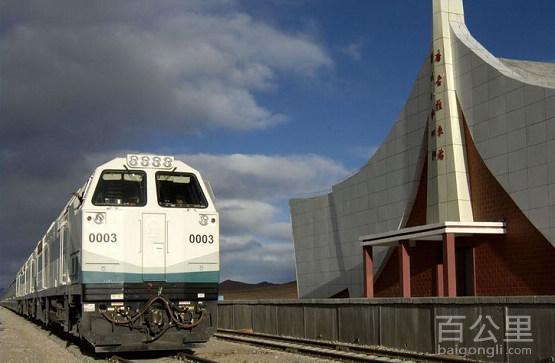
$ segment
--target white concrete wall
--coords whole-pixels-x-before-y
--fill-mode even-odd
[[[555,247],[555,64],[544,64],[531,62],[505,61],[496,58],[472,37],[463,23],[452,22],[451,26],[456,37],[454,44],[455,72],[456,82],[458,86],[457,94],[474,141],[479,152],[489,169],[507,192],[534,225]]]
[[[431,109],[431,84],[430,80],[431,65],[427,56],[415,82],[409,98],[397,121],[381,146],[365,166],[357,173],[341,183],[333,186],[331,194],[313,198],[291,200],[290,204],[295,248],[299,292],[301,297],[327,297],[349,287],[350,296],[359,297],[362,293],[362,253],[358,238],[362,235],[390,231],[402,227],[408,218],[416,192],[426,151],[423,147],[427,118]],[[376,269],[380,268],[386,249],[377,252]]]
[[[449,16],[440,18],[448,22],[452,35],[448,51],[452,51],[455,91],[478,151],[493,174],[529,219],[555,247],[555,64],[501,60],[491,54],[471,36],[465,25],[461,0],[442,0],[446,3],[434,2],[434,9],[439,5],[449,7]],[[329,195],[306,199],[295,199],[290,202],[296,258],[298,284],[300,297],[328,297],[348,287],[351,297],[360,296],[362,291],[362,258],[358,236],[395,230],[403,227],[412,207],[426,151],[423,147],[427,120],[432,108],[431,64],[427,56],[421,68],[407,103],[386,139],[368,163],[356,174],[333,187]],[[378,251],[375,265],[376,271],[381,268],[386,250]]]

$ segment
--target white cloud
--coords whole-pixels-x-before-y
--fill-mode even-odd
[[[293,34],[253,18],[240,10],[232,0],[150,1],[143,0],[106,2],[63,0],[52,3],[36,0],[23,2],[12,1],[1,5],[0,20],[0,76],[3,92],[1,97],[0,170],[7,170],[0,184],[1,205],[0,212],[0,245],[5,253],[0,256],[0,286],[6,284],[15,271],[6,261],[22,261],[72,193],[85,179],[90,169],[116,154],[115,150],[159,143],[159,137],[188,134],[193,136],[211,128],[234,130],[255,130],[268,128],[287,120],[287,116],[260,103],[257,97],[261,92],[271,92],[278,88],[282,79],[289,76],[311,78],[334,64],[324,46],[307,34]],[[288,234],[286,213],[279,204],[296,192],[321,188],[344,173],[344,168],[331,160],[317,156],[214,155],[198,154],[185,157],[209,177],[219,198],[229,211],[227,231],[230,237],[259,241],[271,260],[274,249],[265,247],[267,243],[284,243]],[[257,221],[254,229],[249,221]],[[4,248],[8,245],[22,248]]]
[[[235,235],[244,235],[247,233],[255,234],[258,238],[263,238],[273,240],[289,240],[291,236],[291,232],[289,223],[279,221],[281,211],[275,206],[266,202],[255,200],[228,200],[224,199],[217,202],[217,206],[221,216],[222,228],[226,235],[230,236]]]
[[[244,236],[240,237],[223,237],[221,241],[222,271],[222,280],[229,279],[250,282],[270,281],[275,282],[285,282],[295,279],[294,259],[292,243],[271,243],[258,241],[252,236]]]
[[[349,174],[348,170],[340,164],[328,158],[317,155],[290,155],[284,156],[249,154],[216,155],[210,154],[190,154],[176,156],[202,172],[211,183],[218,196],[228,199],[251,199],[273,201],[296,196],[300,194],[328,189],[335,183]]]
[[[374,145],[368,145],[366,146],[358,146],[352,147],[348,150],[352,155],[360,158],[364,160],[365,161],[367,161],[374,155],[378,148],[378,146]]]
[[[194,154],[176,156],[200,171],[211,183],[215,192],[221,219],[222,278],[254,282],[265,280],[277,282],[294,280],[295,272],[287,199],[300,194],[328,188],[334,183],[349,174],[348,170],[333,160],[317,155],[280,155],[234,154],[230,155]],[[63,165],[49,174],[49,156],[37,154],[27,169],[18,168],[17,160],[11,155],[0,153],[10,170],[19,170],[7,176],[7,183],[0,185],[3,195],[2,206],[10,206],[11,213],[2,213],[6,208],[0,210],[0,225],[11,226],[7,241],[22,240],[21,248],[6,251],[5,258],[22,261],[58,213],[73,191],[85,181],[88,174],[93,168],[114,157],[127,155],[127,149],[116,152],[103,152],[87,154],[76,163],[71,163],[65,159],[55,159]],[[11,279],[13,266],[4,264],[0,273],[0,281]],[[31,221],[24,226],[14,221],[24,219]],[[41,196],[39,205],[36,196]]]
[[[8,135],[26,127],[31,134],[61,130],[66,134],[70,126],[84,126],[94,120],[95,128],[86,128],[90,136],[99,136],[100,129],[109,128],[113,137],[145,128],[186,130],[213,127],[245,130],[267,128],[286,120],[288,116],[270,110],[256,102],[256,93],[278,87],[280,75],[289,74],[299,77],[312,77],[322,68],[330,67],[333,63],[326,50],[314,40],[303,34],[289,34],[232,9],[231,5],[225,4],[226,12],[217,11],[212,7],[190,10],[190,5],[177,6],[160,18],[150,13],[147,24],[141,16],[134,18],[104,16],[98,23],[48,24],[48,31],[44,31],[43,21],[27,15],[0,34],[0,51],[4,56],[1,68],[4,89],[9,89],[0,102],[5,115],[0,122]],[[94,119],[83,119],[84,114],[89,112],[94,114]],[[37,10],[48,5],[37,2]]]
[[[287,200],[300,194],[331,188],[331,185],[348,175],[349,171],[340,164],[330,159],[317,155],[279,155],[234,154],[230,155],[194,154],[176,156],[200,171],[211,183],[215,192],[222,223],[222,278],[254,282],[264,280],[282,282],[294,279],[295,272],[289,215],[286,205]]]
[[[342,53],[343,53],[351,58],[356,61],[360,61],[362,56],[362,43],[361,41],[357,41],[351,43],[340,49]]]

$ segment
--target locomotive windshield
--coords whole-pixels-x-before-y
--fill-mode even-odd
[[[141,171],[113,170],[105,170],[101,175],[92,200],[93,204],[99,206],[142,206],[146,205],[146,176],[145,172]]]
[[[206,208],[208,205],[199,183],[194,174],[167,172],[156,172],[156,182],[158,201],[159,205],[163,207],[199,208]]]

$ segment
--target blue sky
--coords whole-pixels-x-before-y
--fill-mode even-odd
[[[422,61],[427,55],[431,34],[431,0],[363,1],[308,0],[125,1],[114,3],[64,0],[52,5],[37,1],[5,1],[0,6],[0,52],[5,55],[0,62],[0,107],[5,115],[0,121],[0,166],[6,180],[1,184],[0,245],[18,245],[1,256],[0,286],[6,284],[68,198],[98,163],[133,150],[175,154],[207,175],[214,187],[222,214],[222,277],[254,282],[264,280],[279,282],[295,279],[287,199],[327,189],[363,165],[388,132],[404,104]],[[497,57],[555,62],[555,2],[548,0],[523,1],[465,0],[466,23],[472,34]],[[46,195],[38,204],[27,195]]]
[[[246,1],[241,3],[241,9],[257,19],[261,19],[289,33],[305,32],[327,51],[334,65],[320,71],[312,78],[300,78],[283,74],[274,91],[256,93],[258,103],[288,116],[288,122],[263,131],[231,133],[227,130],[212,130],[208,134],[181,145],[184,152],[251,153],[279,154],[300,153],[316,153],[341,161],[350,169],[360,167],[365,160],[364,152],[381,143],[404,104],[422,60],[426,55],[431,33],[431,1],[421,0],[391,1],[363,1],[359,0],[341,1],[322,0],[318,1]],[[513,1],[490,0],[486,1],[466,0],[465,7],[467,25],[475,37],[495,55],[499,57],[543,61],[555,61],[555,23],[549,20],[555,12],[555,3],[549,0]]]

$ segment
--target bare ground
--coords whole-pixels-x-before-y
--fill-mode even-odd
[[[47,331],[42,329],[37,325],[27,321],[7,309],[0,307],[0,362],[7,363],[13,362],[15,363],[24,362],[33,363],[37,362],[54,363],[71,363],[82,362],[69,352],[58,342],[59,338]]]
[[[219,294],[224,296],[224,300],[239,300],[262,299],[297,299],[297,285],[295,281],[287,283],[281,284],[259,285],[261,284],[251,284],[236,282],[234,286],[224,283],[220,285]]]
[[[105,357],[95,355],[84,348],[67,341],[48,330],[23,318],[0,306],[0,363],[54,363],[101,362],[105,361]],[[241,363],[246,362],[277,363],[288,362],[295,363],[311,363],[330,362],[327,360],[285,352],[260,348],[248,345],[229,342],[213,338],[208,343],[199,345],[192,348],[197,356],[225,363]],[[154,353],[150,352],[144,353],[137,352],[128,354],[118,353],[118,355],[136,362],[161,363],[174,363],[178,361],[173,358],[175,353]]]

